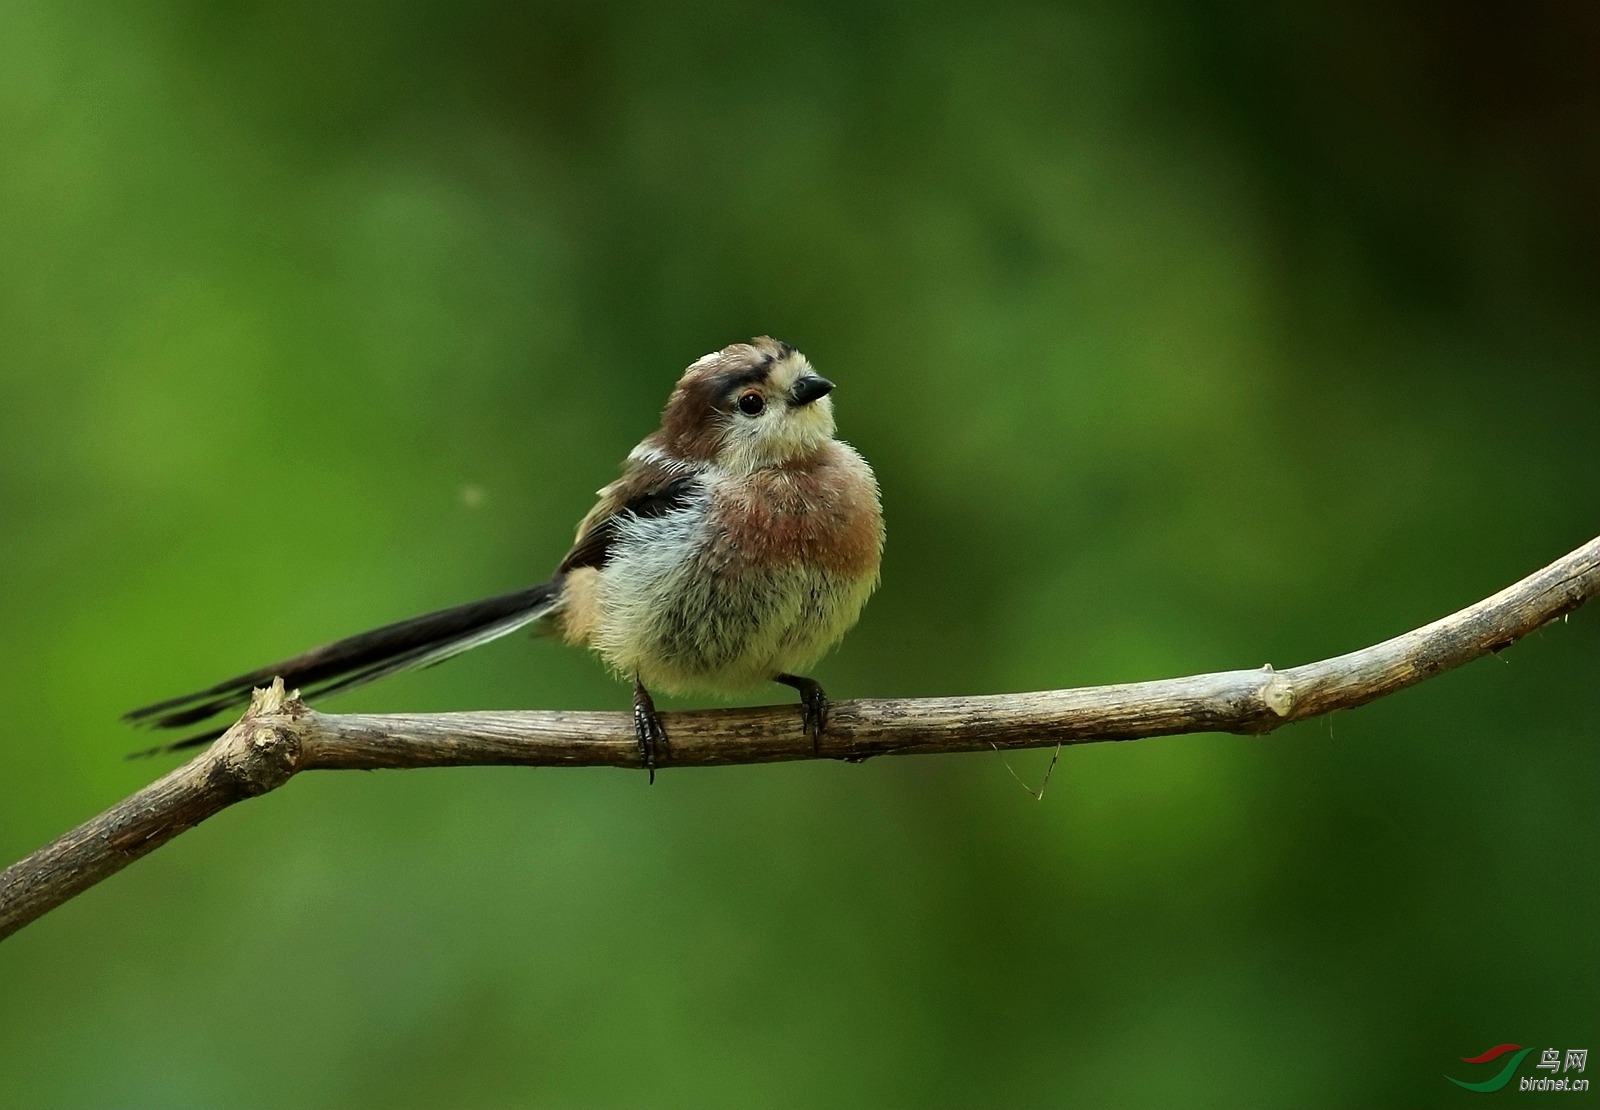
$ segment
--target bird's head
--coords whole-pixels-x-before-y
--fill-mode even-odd
[[[835,429],[830,396],[834,384],[816,373],[805,356],[788,344],[765,336],[748,343],[735,344],[696,360],[683,374],[663,413],[660,446],[681,459],[716,463],[733,471],[745,472],[804,458],[833,437]]]

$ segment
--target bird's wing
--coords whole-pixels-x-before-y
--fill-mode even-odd
[[[582,567],[601,568],[610,560],[618,533],[617,524],[630,517],[659,517],[689,508],[702,485],[700,473],[681,464],[649,463],[634,465],[620,478],[599,491],[599,501],[580,523],[574,544],[558,568],[557,576]]]

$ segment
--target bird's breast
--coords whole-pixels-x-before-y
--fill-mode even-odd
[[[810,467],[774,468],[712,481],[709,511],[709,553],[730,565],[773,569],[800,566],[847,578],[876,577],[883,538],[882,518],[877,485],[864,461],[846,446],[834,442],[836,451]]]

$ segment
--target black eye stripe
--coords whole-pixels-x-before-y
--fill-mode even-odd
[[[733,394],[742,389],[764,382],[770,373],[770,361],[736,373],[731,373],[722,377],[722,389],[725,394]]]

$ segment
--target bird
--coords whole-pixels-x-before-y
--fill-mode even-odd
[[[572,546],[548,580],[516,591],[428,613],[339,640],[196,691],[131,710],[124,720],[157,728],[185,728],[248,702],[253,689],[277,678],[309,699],[345,691],[402,671],[429,666],[529,626],[591,650],[633,688],[633,727],[642,765],[652,781],[670,745],[651,693],[729,695],[775,681],[798,691],[802,726],[817,751],[828,721],[829,699],[819,682],[803,675],[852,628],[877,585],[885,536],[879,482],[861,454],[836,436],[831,381],[819,374],[804,355],[787,342],[763,336],[704,355],[687,367],[669,396],[660,424],[626,456],[620,477],[598,490],[598,501],[578,525]],[[226,729],[218,728],[137,754],[176,750],[210,742]]]

